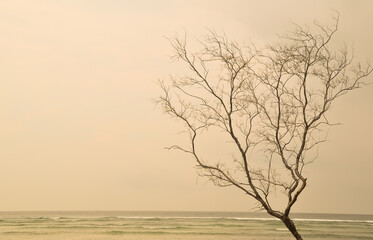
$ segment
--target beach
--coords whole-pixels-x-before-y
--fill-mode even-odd
[[[280,221],[269,217],[264,213],[214,212],[127,212],[120,211],[116,212],[0,212],[0,240],[19,240],[23,239],[34,240],[46,239],[51,240],[60,240],[64,239],[75,240],[138,240],[142,239],[165,240],[189,240],[193,239],[200,240],[277,240],[294,239]],[[321,239],[327,240],[346,239],[373,239],[373,215],[312,214],[293,214],[296,224],[304,239],[312,240]]]

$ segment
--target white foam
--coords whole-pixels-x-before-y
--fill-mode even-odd
[[[275,228],[275,230],[280,231],[288,231],[288,229],[284,228]]]
[[[373,223],[373,220],[351,220],[345,219],[347,220],[341,219],[305,219],[295,218],[292,220],[297,221],[301,221],[318,222],[341,222],[360,223],[364,222],[365,223]]]

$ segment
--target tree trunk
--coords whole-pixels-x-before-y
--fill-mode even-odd
[[[287,216],[283,216],[281,219],[290,232],[292,233],[295,238],[295,239],[299,240],[303,240],[303,239],[297,230],[293,221]]]

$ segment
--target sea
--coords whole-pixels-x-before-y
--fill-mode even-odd
[[[254,212],[186,212],[119,211],[81,211],[71,212],[0,212],[0,240],[7,240],[281,240],[294,239],[288,231],[280,221],[270,217],[266,213]],[[292,215],[298,229],[305,240],[373,240],[373,215],[325,214],[303,214],[299,213]]]

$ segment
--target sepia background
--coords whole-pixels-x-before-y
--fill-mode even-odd
[[[173,37],[186,31],[191,43],[206,32],[206,28],[212,28],[239,42],[252,41],[258,45],[276,41],[277,34],[292,30],[292,22],[311,25],[315,18],[322,24],[330,23],[334,9],[340,12],[340,23],[336,38],[336,46],[344,42],[355,49],[356,60],[364,62],[373,56],[372,1],[325,0],[305,1],[264,1],[234,0],[229,1],[207,0],[175,1],[65,0],[41,1],[0,0],[0,211],[27,210],[140,210],[251,211],[255,205],[253,201],[236,189],[218,188],[196,174],[193,160],[179,152],[167,151],[163,147],[185,140],[178,134],[182,126],[161,113],[151,100],[161,94],[156,82],[160,79],[167,79],[170,74],[185,74],[185,67],[171,60],[172,49],[166,37]],[[373,149],[372,145],[373,127],[373,86],[367,86],[339,99],[333,107],[329,118],[343,124],[328,131],[329,141],[320,147],[318,160],[307,168],[308,186],[295,207],[295,212],[332,213],[360,213],[373,214]],[[211,139],[210,146],[220,146]]]

